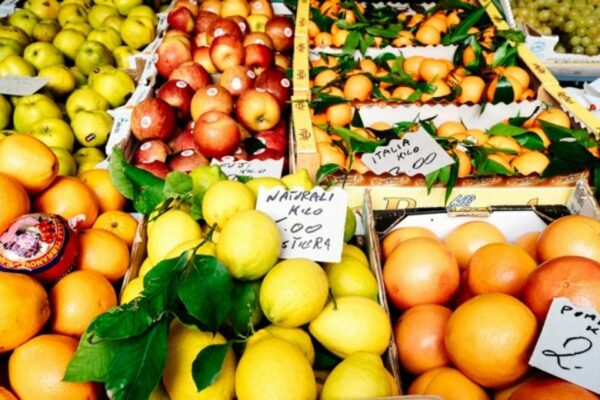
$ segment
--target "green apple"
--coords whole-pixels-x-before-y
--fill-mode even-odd
[[[121,32],[121,28],[125,18],[119,15],[112,15],[106,18],[105,18],[102,24],[102,27],[106,27],[111,28],[115,30],[120,33]]]
[[[34,66],[38,71],[46,67],[58,64],[64,64],[64,57],[60,51],[55,46],[50,43],[42,42],[35,42],[25,48],[23,58]]]
[[[101,162],[105,160],[106,156],[102,151],[96,148],[92,147],[82,147],[73,154],[75,160],[78,166],[80,167],[85,164],[93,164],[94,166]]]
[[[33,39],[37,41],[46,42],[51,43],[56,35],[61,30],[61,26],[56,21],[52,20],[43,20],[35,26],[32,35]]]
[[[13,124],[18,133],[26,133],[32,125],[40,119],[52,117],[61,118],[62,114],[60,109],[56,103],[48,96],[41,94],[35,94],[22,97],[18,102],[15,108],[13,116]]]
[[[132,8],[127,15],[128,17],[139,16],[149,17],[155,26],[158,22],[158,18],[156,14],[152,8],[146,5],[140,5]]]
[[[129,57],[138,53],[135,49],[127,46],[121,46],[113,50],[113,55],[116,64],[118,68],[123,69],[130,69]]]
[[[106,111],[100,110],[94,111],[81,111],[77,113],[71,122],[71,126],[77,140],[82,146],[89,147],[97,147],[106,144],[113,125],[113,119]]]
[[[72,3],[62,4],[58,13],[58,21],[60,25],[64,27],[68,23],[87,23],[87,11],[86,7],[80,4]]]
[[[114,108],[123,105],[134,91],[136,86],[134,81],[128,74],[121,70],[115,68],[111,71],[102,72],[95,77],[91,85],[94,90],[108,100],[109,104]]]
[[[91,88],[93,88],[93,84],[96,77],[100,76],[101,73],[115,70],[115,67],[112,65],[104,65],[98,67],[91,71],[87,78],[87,85]]]
[[[91,26],[95,29],[101,27],[104,20],[108,17],[112,15],[119,15],[119,14],[116,8],[108,5],[95,5],[91,7],[88,16],[88,21]]]
[[[59,2],[56,0],[28,0],[25,8],[27,8],[35,14],[38,19],[45,20],[56,20],[60,6]]]
[[[30,44],[30,38],[28,34],[20,28],[13,26],[0,26],[0,38],[12,39],[18,42],[22,46],[24,47]]]
[[[114,4],[112,0],[93,0],[93,3],[97,5],[105,5],[109,6],[114,7]]]
[[[38,73],[38,77],[44,77],[51,78],[44,88],[48,88],[53,95],[58,96],[63,96],[69,94],[76,88],[77,82],[75,77],[69,67],[59,64],[55,64],[55,65],[41,69]]]
[[[32,11],[24,9],[16,9],[15,11],[8,19],[9,24],[16,27],[20,28],[29,35],[31,36],[34,28],[38,21],[38,19]]]
[[[0,129],[4,129],[11,123],[12,108],[9,101],[2,95],[0,93]]]
[[[99,42],[86,40],[79,48],[75,58],[75,64],[83,74],[88,75],[96,68],[103,65],[113,65],[113,59],[111,51],[103,44]]]
[[[121,37],[118,31],[112,28],[101,27],[94,30],[88,35],[87,40],[93,40],[101,43],[105,45],[111,52],[115,49],[121,45]]]
[[[27,61],[20,56],[12,54],[5,57],[0,63],[0,77],[8,75],[29,76],[31,77],[35,76],[35,70],[33,66]]]
[[[155,26],[148,17],[140,16],[128,16],[125,20],[121,28],[121,34],[125,43],[130,47],[136,49],[140,49],[144,47],[154,40],[155,36]]]
[[[71,66],[70,69],[74,77],[75,77],[77,89],[87,84],[87,80],[85,75],[75,66]]]
[[[113,0],[113,2],[120,14],[125,16],[129,14],[129,13],[134,7],[139,6],[143,4],[143,0]]]
[[[64,150],[72,151],[75,139],[74,134],[68,123],[61,118],[43,118],[31,125],[28,132],[31,136],[35,137],[44,143],[49,147],[56,147],[66,149]]]
[[[13,39],[4,38],[0,38],[0,62],[9,55],[13,54],[16,55],[21,55],[23,51],[23,47],[20,43]]]
[[[77,171],[77,165],[74,158],[69,151],[63,148],[59,147],[51,147],[50,145],[50,150],[54,153],[58,161],[59,165],[58,176],[75,176]]]
[[[56,35],[53,41],[53,45],[64,55],[69,59],[74,60],[78,50],[81,45],[86,41],[86,37],[80,32],[73,29],[63,29]]]
[[[72,29],[78,31],[87,37],[87,35],[94,29],[86,22],[83,22],[79,23],[68,23],[63,26],[63,29]]]
[[[81,111],[91,111],[100,110],[104,111],[109,109],[109,104],[106,99],[91,88],[87,87],[83,87],[75,90],[68,98],[66,102],[66,112],[70,119],[73,120],[76,114]]]

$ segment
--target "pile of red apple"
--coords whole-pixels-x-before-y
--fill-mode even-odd
[[[226,0],[222,3],[211,0],[196,4],[191,0],[178,0],[168,15],[169,28],[157,50],[156,67],[159,76],[167,81],[155,92],[155,97],[143,101],[134,108],[131,119],[131,130],[136,139],[141,142],[134,156],[135,165],[163,178],[171,169],[187,172],[198,166],[209,164],[211,158],[221,159],[226,156],[247,160],[284,158],[287,150],[286,120],[292,88],[285,71],[291,65],[289,53],[293,46],[293,21],[286,16],[274,16],[269,0]],[[245,146],[249,139],[253,145]]]

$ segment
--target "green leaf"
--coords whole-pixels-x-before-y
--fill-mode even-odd
[[[364,128],[364,124],[360,113],[357,109],[354,113],[351,123],[350,122],[351,126],[358,128]]]
[[[128,164],[126,164],[122,166],[126,177],[133,183],[134,191],[133,201],[135,210],[147,216],[162,202],[167,198],[163,193],[164,184],[164,180],[161,179],[146,171]]]
[[[560,158],[551,158],[549,165],[545,169],[541,175],[542,178],[552,177],[556,176],[585,170],[587,166],[580,164],[574,164],[564,159]]]
[[[361,35],[360,34],[358,42],[358,46],[360,53],[364,56],[366,53],[372,41],[372,36],[371,38],[368,34],[366,39]]]
[[[510,125],[503,123],[497,123],[488,130],[488,135],[501,136],[508,136],[510,137],[520,135],[526,133],[527,131],[526,129],[516,126]]]
[[[543,141],[540,136],[532,132],[526,132],[526,133],[514,136],[514,139],[518,142],[524,147],[531,150],[538,151],[544,150],[544,145]]]
[[[525,35],[522,31],[518,30],[497,30],[496,32],[496,36],[504,38],[516,44],[523,43],[525,42]]]
[[[486,157],[483,161],[476,166],[476,172],[478,176],[484,176],[505,175],[509,175],[512,173],[499,163]]]
[[[354,23],[352,24],[347,22],[343,19],[337,19],[339,20],[335,21],[335,25],[342,29],[347,30],[361,30],[369,26],[369,24],[367,23]]]
[[[90,340],[91,333],[86,331],[81,338],[77,349],[68,366],[63,379],[67,382],[105,382],[108,378],[110,367],[116,355],[120,350],[119,342],[104,341],[92,344]]]
[[[439,172],[439,181],[445,185],[447,184],[450,178],[450,165],[448,165],[438,170]]]
[[[264,143],[257,139],[253,137],[250,137],[243,140],[243,145],[247,153],[251,155],[255,153],[259,150],[264,149],[265,147]]]
[[[338,364],[341,360],[341,359],[326,349],[317,341],[313,341],[315,352],[315,358],[313,368],[316,370],[330,370]]]
[[[468,3],[459,0],[445,0],[437,2],[435,6],[427,10],[427,12],[430,16],[439,10],[448,10],[463,9],[467,11],[471,11],[477,8],[472,5]],[[413,7],[411,4],[411,8]]]
[[[326,110],[326,108],[332,105],[339,104],[348,102],[343,97],[335,96],[325,93],[321,93],[311,101],[311,106],[316,114],[320,113]]]
[[[599,146],[598,145],[598,141],[594,138],[590,136],[590,135],[587,131],[581,130],[571,130],[571,133],[574,138],[583,146],[587,148],[591,148]]]
[[[191,194],[193,186],[193,181],[191,177],[183,172],[179,171],[173,171],[166,176],[165,183],[163,190],[164,195],[168,197],[182,197],[182,195]]]
[[[512,45],[506,40],[496,51],[494,55],[493,62],[492,66],[495,68],[499,66],[513,66],[517,64],[518,52],[518,48]]]
[[[357,31],[351,31],[348,35],[342,49],[344,54],[353,54],[356,49],[357,49],[361,33]]]
[[[231,305],[231,298],[233,287],[232,279],[226,267],[214,257],[208,256],[195,255],[190,266],[182,278],[177,290],[178,296],[184,305],[187,311],[205,327],[212,332],[216,332],[229,312]]]
[[[328,177],[334,174],[340,170],[341,168],[338,164],[331,163],[320,166],[316,174],[316,183],[317,185],[321,185]]]
[[[514,100],[514,90],[511,83],[505,76],[501,76],[498,80],[495,91],[494,96],[492,103],[494,104],[499,103],[512,103]]]
[[[252,180],[254,178],[250,176],[240,175],[236,175],[236,179],[237,181],[242,183],[246,183]]]
[[[465,39],[469,34],[467,33],[469,29],[476,25],[479,21],[486,13],[485,8],[481,7],[473,12],[463,19],[461,23],[457,26],[449,33],[442,38],[442,44],[447,45],[455,44]]]
[[[125,176],[124,167],[127,164],[125,160],[123,151],[118,148],[114,148],[109,163],[109,175],[112,183],[119,192],[127,199],[132,200],[134,196],[134,188],[133,183]]]
[[[330,69],[330,67],[326,66],[323,65],[318,67],[310,68],[309,76],[311,79],[318,75],[319,73]]]
[[[430,135],[435,137],[436,135],[436,128],[433,122],[434,121],[429,120],[427,121],[421,120],[420,122],[419,120],[419,125]]]
[[[192,365],[192,374],[198,393],[215,383],[219,377],[227,355],[231,347],[231,341],[223,344],[210,345],[201,350],[196,357]]]
[[[450,165],[449,176],[446,184],[445,199],[444,204],[447,204],[452,194],[454,188],[458,180],[459,167],[459,163],[458,156],[453,153],[454,163]]]
[[[377,147],[382,145],[386,141],[382,140],[370,140],[358,134],[347,128],[331,126],[327,127],[343,139],[348,145],[351,152],[365,152],[369,153],[374,151]]]
[[[190,211],[190,216],[195,220],[199,220],[203,219],[202,204],[202,200],[204,196],[204,193],[198,193],[193,195],[192,200]]]
[[[253,331],[254,325],[258,323],[262,317],[262,314],[259,302],[260,281],[249,282],[245,282],[234,280],[231,303],[231,307],[226,319],[227,324],[232,327],[234,332],[241,335],[247,335]]]
[[[389,28],[369,27],[365,30],[371,35],[385,38],[394,39],[398,36],[398,34],[402,29],[399,25],[391,25],[387,27]]]
[[[335,21],[331,18],[322,14],[319,9],[315,8],[311,8],[310,13],[311,11],[311,20],[315,22],[315,23],[319,28],[321,32],[329,32],[334,22]]]
[[[425,181],[427,189],[427,193],[430,194],[431,190],[436,183],[438,182],[440,173],[440,170],[435,170],[425,176]]]
[[[593,171],[593,180],[594,184],[595,192],[597,195],[599,188],[600,190],[600,167],[596,167]]]

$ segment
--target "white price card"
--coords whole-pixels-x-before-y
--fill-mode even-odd
[[[34,94],[48,83],[51,78],[41,77],[29,77],[12,75],[8,75],[0,78],[0,94],[15,96],[26,96]]]
[[[348,203],[348,194],[338,187],[325,192],[321,187],[317,187],[310,191],[296,190],[287,190],[277,187],[269,190],[260,189],[257,201],[256,209],[269,215],[277,224],[282,237],[282,247],[280,257],[284,259],[297,258],[306,258],[314,261],[327,262],[337,262],[341,261],[345,220]]]
[[[212,158],[211,165],[219,165],[222,171],[227,175],[229,179],[236,179],[237,176],[248,176],[253,178],[270,177],[280,179],[282,174],[284,158],[276,160],[252,160],[248,161],[244,160],[237,160],[231,156],[225,156],[221,160],[213,159]]]
[[[116,109],[107,111],[110,113],[114,120],[111,132],[108,139],[105,149],[107,156],[111,155],[114,147],[116,147],[129,137],[130,133],[131,121],[132,108],[126,107],[121,107]]]
[[[574,305],[566,298],[554,298],[529,363],[536,368],[600,394],[600,312],[589,307],[578,307]]]
[[[402,138],[391,140],[389,144],[379,147],[372,153],[365,153],[361,159],[370,170],[378,175],[385,173],[396,175],[405,174],[412,176],[419,174],[426,175],[447,165],[453,164],[453,159],[446,152],[423,128],[413,133],[406,133]]]

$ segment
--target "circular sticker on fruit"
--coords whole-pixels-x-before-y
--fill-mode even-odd
[[[77,249],[75,239],[75,235],[64,218],[56,215],[36,213],[34,214],[26,214],[16,219],[8,229],[0,237],[0,270],[11,272],[18,272],[31,275],[43,283],[48,284],[57,280],[71,269],[74,263]]]

